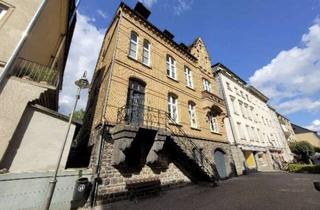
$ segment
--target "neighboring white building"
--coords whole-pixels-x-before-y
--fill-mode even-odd
[[[225,120],[228,138],[231,145],[236,168],[239,175],[248,170],[257,170],[261,171],[266,170],[272,170],[276,168],[280,168],[283,161],[288,159],[286,150],[287,146],[285,137],[282,133],[281,128],[274,111],[270,109],[267,103],[268,98],[252,86],[250,86],[233,72],[223,65],[219,63],[212,66],[213,72],[220,87],[220,95],[224,98],[227,109],[228,116]]]

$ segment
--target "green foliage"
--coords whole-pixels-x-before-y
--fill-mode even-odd
[[[316,165],[299,164],[289,164],[288,170],[291,172],[298,173],[320,173],[320,166]]]
[[[73,115],[72,119],[78,121],[83,121],[84,115],[85,115],[85,111],[82,109],[79,110],[74,112]],[[70,114],[69,115],[70,117]]]
[[[300,160],[305,163],[309,163],[310,156],[311,156],[315,153],[315,149],[310,143],[305,141],[303,141],[299,142],[291,143],[289,146],[291,151],[297,155],[298,155]]]

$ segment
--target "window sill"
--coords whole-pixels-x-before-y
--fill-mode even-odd
[[[178,123],[170,122],[169,121],[169,125],[177,126],[178,127],[182,127],[182,125]]]
[[[186,85],[187,88],[193,91],[197,91],[192,87],[190,87]]]
[[[221,135],[223,135],[221,133],[217,132],[211,131],[212,134]]]
[[[167,79],[168,78],[173,81],[179,83],[179,81],[178,80],[167,75]]]
[[[189,127],[193,130],[201,131],[202,130],[196,127]]]
[[[145,64],[137,59],[132,57],[128,55],[127,57],[131,60],[142,65],[147,68],[152,69],[151,65],[149,65]]]

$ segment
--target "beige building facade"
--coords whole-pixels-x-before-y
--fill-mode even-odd
[[[115,194],[126,196],[131,182],[147,182],[151,179],[159,181],[162,186],[168,186],[186,183],[197,180],[213,181],[219,178],[226,178],[233,174],[233,162],[223,121],[225,116],[224,102],[222,98],[218,96],[218,88],[212,75],[210,57],[201,38],[197,38],[189,47],[175,42],[171,33],[167,31],[161,31],[147,20],[149,12],[142,4],[138,3],[134,10],[121,3],[112,22],[107,30],[93,78],[87,108],[87,114],[83,129],[90,131],[81,135],[89,137],[89,145],[93,146],[91,166],[96,168],[101,156],[101,168],[96,171],[102,179],[102,183],[98,189],[98,198],[102,200],[112,200]],[[102,146],[102,155],[98,154]],[[100,136],[101,131],[106,135]]]
[[[292,126],[292,128],[295,134],[296,140],[298,142],[304,141],[308,142],[313,146],[319,148],[320,148],[320,138],[317,132],[304,128],[295,124],[291,124]]]
[[[278,120],[280,124],[284,134],[286,138],[288,143],[291,143],[296,142],[296,137],[294,132],[290,121],[285,117],[279,113],[277,113]]]
[[[62,81],[64,69],[75,24],[76,18],[72,15],[75,8],[75,4],[74,0],[63,1],[47,0],[24,1],[16,0],[0,0],[1,13],[0,22],[0,93],[0,159],[1,161],[8,148],[8,146],[13,139],[14,134],[29,104],[37,104],[56,111],[58,108],[58,101],[59,91],[62,86]]]

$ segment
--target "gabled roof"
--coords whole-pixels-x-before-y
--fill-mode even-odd
[[[292,127],[294,131],[294,132],[299,134],[300,133],[310,133],[310,132],[314,133],[318,136],[316,131],[311,130],[295,124],[291,123]]]

